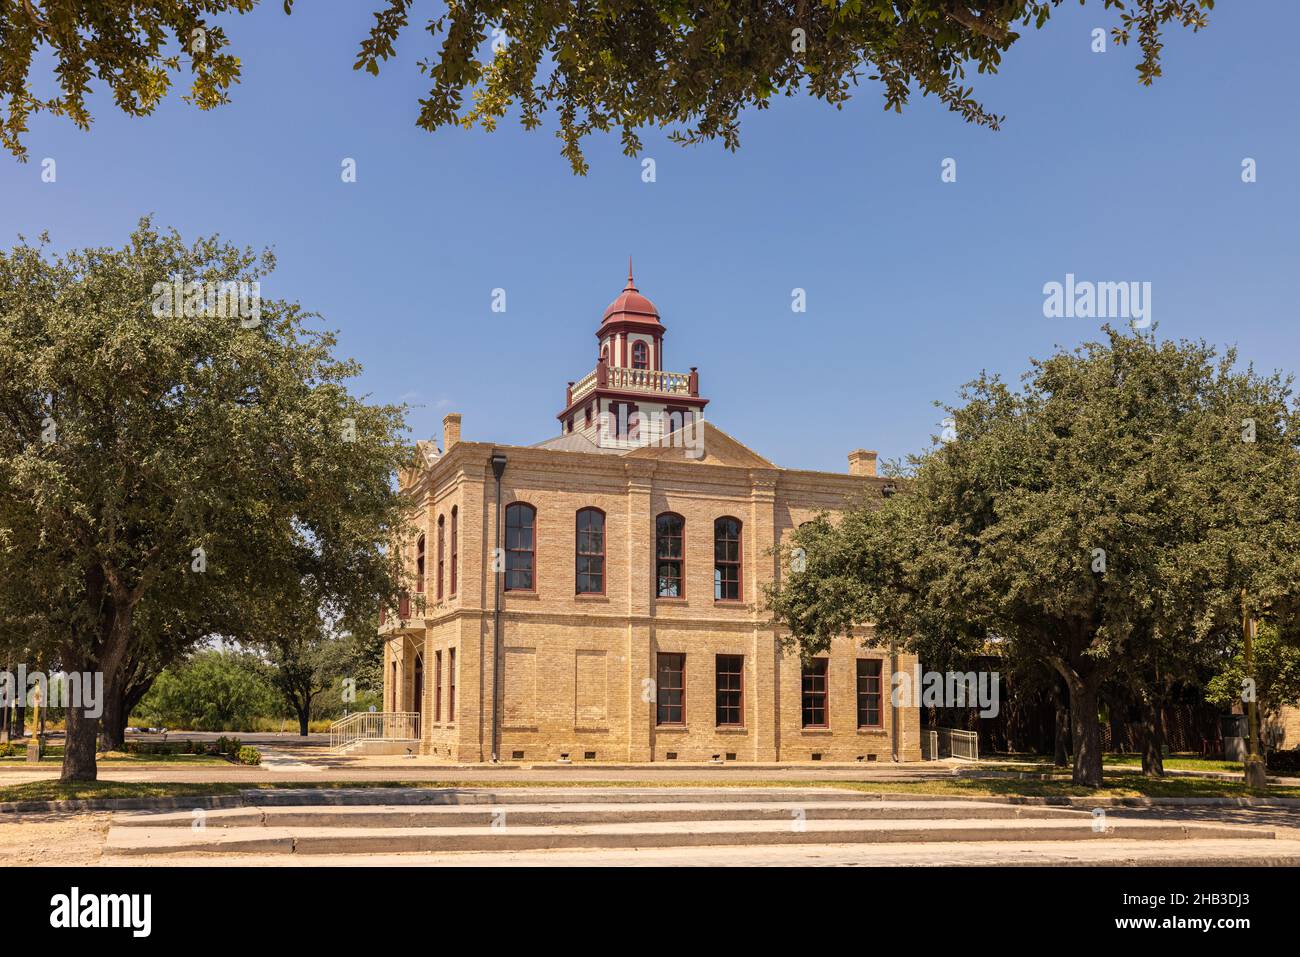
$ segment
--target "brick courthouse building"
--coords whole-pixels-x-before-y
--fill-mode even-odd
[[[858,495],[881,495],[888,483],[875,475],[875,452],[853,451],[846,474],[779,468],[704,420],[698,373],[664,371],[664,327],[654,305],[636,290],[630,271],[625,289],[606,310],[599,328],[596,369],[567,387],[557,437],[526,447],[461,440],[461,415],[445,417],[443,450],[420,442],[416,461],[398,479],[419,507],[406,545],[415,593],[383,617],[385,711],[418,713],[419,752],[461,761],[658,761],[916,761],[920,756],[918,711],[890,705],[890,651],[862,646],[868,627],[807,664],[783,648],[762,607],[761,586],[782,572],[774,550],[784,534],[823,510],[841,510]],[[910,672],[914,659],[899,654],[896,668]]]

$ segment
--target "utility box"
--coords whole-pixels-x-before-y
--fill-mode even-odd
[[[1249,749],[1249,727],[1247,715],[1230,714],[1221,716],[1220,721],[1225,760],[1244,761]]]

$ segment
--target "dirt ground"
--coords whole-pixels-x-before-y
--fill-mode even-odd
[[[32,814],[6,814],[0,817],[0,867],[14,865],[22,866],[35,865],[83,866],[98,864],[111,820],[111,812],[63,812]]]

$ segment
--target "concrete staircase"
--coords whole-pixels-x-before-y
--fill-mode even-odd
[[[245,791],[245,806],[189,811],[115,813],[104,851],[106,858],[142,860],[158,856],[250,855],[274,856],[400,855],[632,849],[726,847],[758,848],[791,845],[967,844],[1093,842],[1269,841],[1274,832],[1262,828],[1108,816],[1098,819],[1085,809],[910,796],[902,799],[835,789],[686,788],[512,788],[504,789],[368,789]]]

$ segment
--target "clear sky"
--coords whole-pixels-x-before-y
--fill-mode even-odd
[[[240,244],[275,247],[280,267],[263,293],[300,301],[340,332],[341,351],[366,367],[358,388],[379,400],[409,402],[416,437],[439,435],[442,414],[460,410],[467,439],[525,444],[555,435],[566,382],[591,371],[602,310],[620,290],[632,254],[639,288],[657,304],[667,328],[665,365],[676,372],[698,365],[710,420],[782,466],[844,470],[847,451],[867,446],[890,458],[927,447],[941,415],[933,406],[984,368],[1017,378],[1031,357],[1096,336],[1101,320],[1043,317],[1043,285],[1073,272],[1080,280],[1149,282],[1159,335],[1237,344],[1244,358],[1268,369],[1300,370],[1296,308],[1300,221],[1300,113],[1294,102],[1294,39],[1300,29],[1300,5],[1288,0],[1220,4],[1200,35],[1174,27],[1166,38],[1163,78],[1148,90],[1136,82],[1136,50],[1090,51],[1092,27],[1114,25],[1114,14],[1066,3],[1044,31],[1027,33],[994,77],[972,77],[978,97],[1008,119],[1001,133],[969,126],[931,101],[918,99],[902,115],[884,114],[878,89],[867,82],[843,111],[800,97],[745,117],[737,155],[714,144],[682,149],[650,131],[644,155],[657,160],[657,182],[642,183],[640,160],[623,157],[613,136],[588,140],[589,176],[575,178],[559,153],[554,121],[529,134],[510,121],[493,134],[451,128],[431,135],[413,126],[424,84],[414,64],[431,46],[416,25],[378,79],[350,69],[374,3],[319,0],[285,17],[276,2],[227,23],[245,72],[229,106],[203,114],[173,96],[152,118],[126,119],[100,90],[91,101],[97,119],[89,135],[58,119],[33,120],[26,166],[0,155],[0,240],[48,229],[56,247],[120,244],[142,213],[191,237],[214,232]],[[57,183],[40,182],[44,157],[57,161]],[[340,181],[344,157],[357,160],[357,183]],[[791,290],[806,289],[807,312],[791,312]],[[1245,157],[1257,161],[1258,182],[1240,181]],[[957,182],[941,183],[941,162],[956,159]],[[506,313],[491,312],[492,289],[506,289]]]

